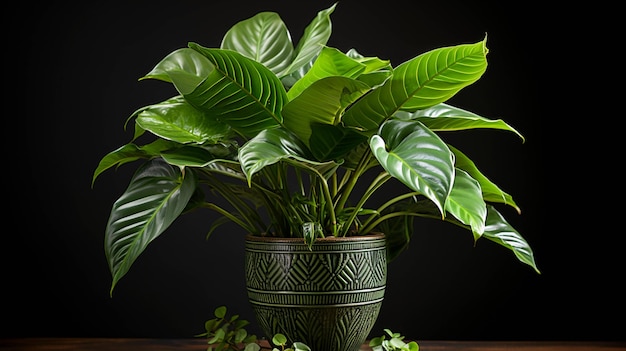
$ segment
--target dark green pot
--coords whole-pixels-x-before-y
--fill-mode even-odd
[[[310,250],[301,238],[272,238],[247,236],[245,246],[245,267],[248,298],[255,312],[258,323],[268,339],[279,333],[285,334],[290,342],[299,341],[305,343],[314,351],[357,351],[366,340],[377,319],[383,300],[386,286],[387,266],[384,234],[356,237],[317,239]]]

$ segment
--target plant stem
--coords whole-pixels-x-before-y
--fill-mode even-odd
[[[368,188],[360,198],[358,203],[355,206],[355,211],[352,211],[348,220],[347,219],[347,223],[354,223],[355,220],[360,210],[366,202],[376,190],[380,188],[385,182],[391,179],[391,175],[386,172],[382,172],[374,179]],[[346,226],[343,230],[342,235],[345,236],[350,228],[350,226]],[[360,230],[359,229],[359,233],[367,233],[370,231]]]
[[[349,198],[352,191],[356,185],[359,179],[368,168],[366,167],[369,163],[372,156],[371,149],[367,148],[364,152],[356,167],[354,171],[349,174],[349,177],[346,183],[341,186],[345,186],[345,189],[343,189],[335,207],[338,212],[342,211],[344,208],[346,203]]]

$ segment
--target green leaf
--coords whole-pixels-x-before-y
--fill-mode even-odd
[[[286,129],[281,128],[279,129],[270,129],[262,132],[242,146],[239,151],[239,159],[242,169],[249,181],[256,172],[269,165],[290,157],[299,159],[304,161],[311,158],[310,153],[304,144]]]
[[[486,55],[488,51],[485,45],[486,40],[473,44],[468,44],[431,50],[403,63],[393,70],[393,74],[383,85],[366,95],[347,110],[343,118],[345,124],[368,134],[377,130],[381,123],[393,115],[402,108],[414,110],[427,108],[446,101],[463,88],[479,79],[485,71],[487,66]]]
[[[314,154],[316,160],[323,161],[335,160],[349,158],[351,153],[356,149],[362,148],[363,146],[368,147],[367,142],[369,138],[353,130],[345,128],[340,125],[331,125],[316,123],[311,124],[311,135],[309,140],[310,148]],[[357,162],[362,154],[354,153],[357,157]],[[355,162],[355,159],[350,160]]]
[[[402,105],[402,109],[415,110],[423,109],[446,101],[463,88],[477,81],[485,73],[487,66],[487,58],[486,35],[483,41],[472,44],[467,44],[435,49],[401,65],[394,70],[394,77],[398,74],[418,74],[418,85],[411,85],[415,90],[409,100]]]
[[[140,147],[132,143],[123,146],[109,153],[102,158],[94,173],[92,180],[92,185],[96,178],[96,177],[104,171],[114,166],[119,166],[136,160],[141,158],[146,159],[152,158],[160,155],[163,151],[178,147],[178,144],[161,139],[158,139],[151,143]]]
[[[176,148],[176,149],[167,150],[161,153],[162,158],[168,162],[169,164],[181,167],[200,167],[205,166],[209,163],[219,159],[211,152],[209,148],[188,145]]]
[[[448,146],[455,155],[455,163],[456,167],[465,171],[473,178],[479,182],[484,200],[488,202],[497,203],[502,203],[510,206],[516,209],[518,213],[521,213],[521,208],[516,204],[511,195],[503,191],[495,184],[486,177],[478,170],[473,161],[472,161],[464,154],[459,150],[449,145]]]
[[[474,235],[476,241],[484,232],[487,213],[486,205],[482,198],[481,189],[479,183],[466,172],[460,169],[456,169],[456,173],[453,186],[445,208],[446,212],[451,214],[463,223],[470,226]]]
[[[152,79],[162,80],[166,82],[173,83],[180,94],[184,95],[193,91],[214,69],[213,65],[207,58],[195,51],[189,48],[183,48],[174,51],[161,60],[150,72],[139,80]]]
[[[210,319],[205,322],[205,329],[209,332],[214,330],[218,324],[219,322],[215,319]]]
[[[402,341],[402,339],[395,337],[391,339],[390,340],[390,345],[394,347],[399,349],[403,349],[405,345],[404,341]]]
[[[332,76],[334,77],[326,77],[315,82],[306,89],[294,99],[288,102],[283,108],[284,126],[297,135],[299,139],[316,151],[315,156],[320,160],[326,159],[328,155],[338,153],[334,150],[345,138],[344,127],[338,125],[344,109],[363,95],[369,88],[366,84],[346,77]],[[312,135],[316,130],[319,134],[320,129],[324,131],[321,136],[312,139],[317,143],[311,144]],[[350,149],[344,149],[341,153],[347,153]],[[328,129],[338,129],[334,133]],[[321,129],[322,125],[327,127]],[[361,136],[359,142],[363,141]]]
[[[278,333],[273,336],[272,341],[276,346],[286,345],[287,341],[287,340],[286,336],[280,333]]]
[[[453,154],[439,137],[419,122],[410,122],[395,120],[390,120],[381,127],[379,134],[373,135],[369,142],[374,155],[384,169],[391,175],[406,185],[411,189],[422,194],[435,203],[443,217],[444,209],[454,181],[454,161]]]
[[[318,222],[306,222],[302,224],[302,228],[303,236],[305,242],[310,250],[316,237],[322,232],[322,228]]]
[[[323,47],[318,58],[315,61],[313,65],[308,72],[291,87],[287,94],[289,100],[293,100],[297,96],[310,85],[323,78],[338,76],[349,78],[356,78],[366,69],[366,65],[362,64],[339,51],[338,49],[327,47]],[[365,86],[364,90],[369,87],[363,83]]]
[[[296,57],[294,58],[289,67],[282,72],[276,75],[280,77],[284,77],[292,73],[309,64],[319,53],[323,46],[325,46],[331,35],[332,30],[330,16],[338,3],[334,3],[333,5],[326,9],[318,12],[317,16],[308,24],[295,50]]]
[[[346,54],[349,57],[364,65],[365,65],[365,70],[359,75],[358,80],[362,81],[372,87],[380,85],[392,74],[393,68],[389,60],[383,60],[377,57],[366,57],[360,54],[355,48],[349,50]]]
[[[250,18],[242,21],[234,25],[225,35],[221,44],[221,49],[228,49],[236,51],[247,57],[264,65],[277,75],[285,70],[291,64],[294,53],[294,48],[292,43],[290,34],[285,24],[277,13],[271,12],[261,12]]]
[[[407,344],[408,347],[407,351],[419,351],[419,346],[416,341],[412,341]]]
[[[213,338],[207,341],[208,344],[212,344],[224,341],[225,336],[225,332],[223,329],[219,329],[215,331],[215,334]],[[219,351],[219,346],[218,349]]]
[[[492,205],[487,205],[487,217],[485,230],[482,237],[486,238],[507,248],[513,252],[520,262],[524,263],[533,268],[538,274],[540,272],[534,259],[534,254],[530,246],[527,242],[505,219]]]
[[[294,342],[293,345],[295,351],[312,351],[309,346],[301,342]]]
[[[534,256],[530,247],[526,241],[505,219],[496,209],[493,205],[486,204],[487,214],[485,221],[485,228],[481,237],[495,242],[505,247],[513,252],[519,261],[532,267],[539,273],[534,260]],[[417,200],[415,204],[411,205],[410,210],[414,215],[429,218],[435,218],[438,214],[438,210],[432,201],[426,200]],[[461,222],[455,216],[445,216],[445,221],[467,229],[472,230],[469,226]]]
[[[217,318],[222,319],[225,317],[227,311],[227,307],[225,306],[220,306],[215,309],[214,314]]]
[[[250,138],[264,130],[279,126],[282,122],[281,110],[287,100],[286,91],[278,77],[263,65],[236,52],[228,50],[205,48],[195,43],[189,43],[189,46],[209,59],[215,67],[207,76],[197,88],[184,95],[187,101],[202,110],[218,116],[220,120],[228,124],[243,137]]]
[[[177,96],[158,104],[147,107],[137,115],[136,122],[140,127],[164,139],[174,141],[180,143],[194,143],[199,144],[207,142],[215,143],[229,136],[230,128],[227,124],[221,122],[215,114],[208,113],[207,111],[201,111],[192,106],[181,96]]]
[[[96,178],[103,172],[108,169],[115,166],[134,161],[147,156],[145,152],[136,145],[131,143],[124,145],[113,151],[104,156],[100,161],[93,174],[92,179],[92,187],[95,182]]]
[[[235,333],[235,337],[234,338],[236,343],[241,343],[247,336],[247,331],[244,329],[237,329]]]
[[[495,129],[509,131],[514,133],[522,139],[523,143],[525,140],[521,133],[501,119],[494,120],[486,118],[472,112],[443,103],[421,110],[418,110],[412,113],[408,113],[403,111],[398,112],[396,116],[402,119],[418,120],[434,131],[453,131],[475,129]]]
[[[114,204],[106,227],[105,238],[105,253],[113,279],[111,287],[111,295],[116,284],[128,271],[133,263],[152,240],[156,239],[181,214],[195,190],[196,186],[196,178],[193,172],[182,173],[160,159],[153,159],[137,170],[126,190]]]
[[[252,342],[245,345],[244,351],[260,351],[261,349],[261,347],[256,343]]]
[[[383,336],[381,336],[375,337],[370,340],[369,345],[371,347],[378,346],[382,345],[382,343],[385,338],[384,334]]]

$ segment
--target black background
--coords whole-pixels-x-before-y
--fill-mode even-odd
[[[103,252],[103,233],[111,205],[127,185],[133,166],[104,173],[91,189],[91,175],[102,155],[129,141],[132,135],[122,130],[123,123],[135,109],[175,95],[172,86],[158,81],[137,81],[167,54],[191,41],[217,48],[224,33],[235,23],[264,10],[279,12],[296,41],[309,21],[332,1],[173,1],[83,2],[70,6],[49,3],[31,7],[26,3],[5,17],[17,16],[17,24],[5,33],[5,88],[12,92],[5,102],[5,142],[6,227],[2,244],[2,336],[191,337],[200,332],[216,306],[225,305],[248,320],[255,318],[246,300],[243,276],[243,236],[236,227],[227,227],[207,241],[203,238],[214,215],[203,211],[182,218],[147,249],[109,297],[110,276]],[[522,209],[522,215],[503,209],[504,214],[533,247],[541,275],[517,261],[510,252],[482,239],[474,248],[470,234],[443,223],[427,222],[415,233],[410,249],[390,265],[386,297],[374,334],[387,327],[416,339],[479,340],[625,340],[623,317],[626,310],[623,298],[623,226],[608,227],[608,220],[620,220],[619,211],[607,211],[607,205],[593,201],[611,190],[616,183],[581,152],[589,147],[584,123],[571,126],[572,114],[566,110],[567,100],[585,99],[584,94],[562,98],[557,92],[570,82],[557,67],[556,48],[576,35],[562,26],[549,31],[544,7],[530,2],[430,1],[384,1],[377,3],[341,0],[331,17],[334,31],[328,44],[345,51],[353,47],[365,55],[389,59],[395,65],[435,47],[477,42],[488,36],[489,66],[483,78],[454,97],[451,103],[491,118],[502,118],[527,137],[524,144],[511,133],[474,131],[453,138],[453,144],[465,151],[490,178],[511,194]]]

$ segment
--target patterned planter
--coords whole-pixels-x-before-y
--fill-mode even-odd
[[[310,251],[301,238],[270,238],[247,236],[245,246],[245,267],[248,298],[255,312],[257,320],[266,336],[270,338],[277,333],[283,333],[291,342],[298,341],[305,343],[314,351],[357,351],[366,340],[377,318],[383,301],[386,283],[387,267],[384,235],[379,234],[359,237],[317,239]]]

